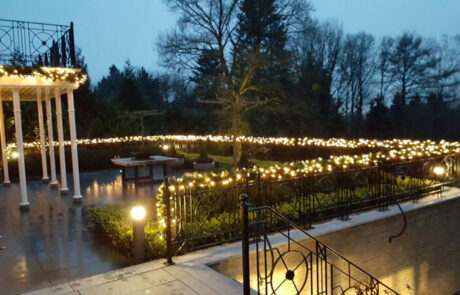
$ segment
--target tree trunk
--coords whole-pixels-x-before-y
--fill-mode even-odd
[[[242,146],[241,142],[236,142],[236,137],[242,135],[242,129],[241,124],[242,120],[241,116],[242,116],[241,108],[238,99],[235,100],[237,101],[233,103],[232,108],[232,127],[231,134],[234,136],[235,140],[233,144],[233,164],[234,168],[237,168],[239,161],[240,163],[242,152]]]
[[[236,140],[233,144],[233,164],[234,168],[237,168],[238,166],[239,161],[240,163],[242,152],[242,146],[241,142],[236,142]]]

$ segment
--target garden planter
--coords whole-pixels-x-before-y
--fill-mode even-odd
[[[185,159],[183,157],[179,157],[176,162],[172,163],[170,163],[168,164],[168,168],[178,169],[179,168],[183,168],[185,163]]]
[[[207,171],[215,169],[215,162],[208,163],[204,163],[194,162],[193,164],[195,172],[196,171]]]

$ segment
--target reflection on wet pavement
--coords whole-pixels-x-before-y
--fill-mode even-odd
[[[0,246],[0,266],[0,294],[18,294],[23,292],[41,288],[127,266],[129,262],[108,246],[96,240],[87,228],[89,224],[86,213],[88,207],[117,203],[152,202],[157,194],[158,184],[122,185],[121,176],[118,170],[105,170],[95,172],[81,173],[81,187],[84,197],[83,204],[74,205],[72,201],[72,191],[66,196],[59,196],[59,189],[52,189],[46,184],[42,184],[40,180],[28,180],[28,190],[30,209],[29,213],[20,213],[19,208],[20,197],[18,184],[13,184],[9,187],[0,187]],[[181,175],[182,171],[172,170],[171,175]],[[72,175],[68,175],[69,188],[72,188]]]

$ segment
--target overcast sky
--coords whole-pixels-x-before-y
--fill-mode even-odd
[[[128,57],[135,66],[142,65],[151,70],[162,70],[158,65],[158,61],[155,51],[155,41],[159,33],[164,32],[175,25],[175,16],[171,14],[160,0],[0,0],[0,18],[62,24],[69,24],[72,20],[75,25],[75,38],[77,46],[81,47],[89,67],[89,72],[94,83],[108,73],[109,66],[114,64],[121,68]],[[310,0],[316,10],[312,15],[322,20],[335,19],[342,24],[346,32],[358,32],[364,30],[377,36],[388,35],[396,35],[404,31],[415,31],[425,36],[437,37],[443,34],[452,35],[460,34],[460,0]]]

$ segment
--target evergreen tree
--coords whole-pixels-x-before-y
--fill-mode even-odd
[[[146,105],[146,107],[150,108],[159,109],[163,108],[164,100],[163,94],[161,92],[161,85],[160,77],[156,76],[156,77],[150,73],[142,66],[137,72],[136,77],[137,82],[141,96],[142,100]]]
[[[200,57],[197,61],[197,67],[193,70],[192,74],[191,81],[195,83],[195,89],[197,97],[204,100],[211,99],[215,98],[217,93],[219,93],[223,77],[222,77],[220,69],[221,66],[218,57],[218,52],[212,49],[210,50],[203,51]]]
[[[125,111],[130,112],[136,110],[141,110],[145,108],[145,104],[142,98],[137,79],[135,69],[128,60],[125,64],[124,70],[122,75],[122,79],[120,87],[118,94],[117,100],[123,107]]]
[[[77,124],[76,125],[77,131],[77,135],[82,138],[86,138],[90,136],[89,131],[94,119],[97,117],[97,103],[94,94],[91,90],[91,80],[88,75],[86,82],[74,91],[74,98],[76,111],[75,115]],[[78,68],[81,68],[82,72],[87,73],[87,65],[81,50],[77,49],[76,55]]]
[[[385,106],[383,97],[379,97],[371,102],[370,110],[367,115],[366,126],[366,136],[373,138],[386,138],[391,137],[392,132],[391,131],[391,125],[388,108]]]
[[[113,64],[109,69],[109,75],[102,78],[97,85],[95,92],[98,102],[105,101],[109,101],[113,102],[116,101],[122,80],[123,79],[122,74],[118,68]]]
[[[266,132],[266,124],[273,126],[269,134],[284,134],[289,127],[286,125],[293,102],[289,94],[292,84],[289,69],[292,65],[291,56],[287,48],[288,34],[287,30],[290,24],[282,14],[280,7],[286,4],[284,0],[245,0],[241,3],[238,17],[239,23],[234,51],[234,61],[233,70],[238,73],[242,73],[252,66],[257,69],[252,82],[258,90],[249,93],[257,100],[273,99],[273,103],[267,105],[263,108],[254,109],[246,114],[250,129],[255,134]]]

